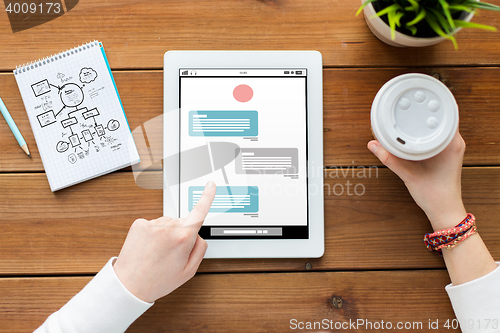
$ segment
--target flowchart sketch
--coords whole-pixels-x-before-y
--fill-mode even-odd
[[[238,174],[298,174],[299,169],[298,160],[298,148],[241,148],[235,151],[236,158],[235,162],[235,172]]]
[[[217,186],[216,190],[216,194],[210,209],[209,212],[218,213],[255,213],[259,211],[259,190],[257,186]],[[199,200],[204,188],[203,186],[191,186],[189,189],[189,211],[191,211],[194,206]]]
[[[39,124],[42,129],[51,124],[59,123],[61,126],[52,126],[57,137],[66,141],[59,141],[56,145],[56,151],[61,154],[67,152],[71,146],[72,150],[67,154],[76,154],[75,157],[69,155],[67,160],[72,164],[76,164],[77,158],[81,159],[91,154],[91,146],[96,154],[108,145],[113,152],[122,146],[116,143],[115,133],[106,136],[106,132],[117,132],[120,128],[120,121],[101,114],[100,110],[94,104],[100,101],[85,101],[85,94],[90,92],[85,89],[85,84],[96,82],[97,72],[91,68],[82,68],[79,75],[82,86],[77,83],[65,82],[74,78],[59,72],[55,77],[65,83],[60,86],[53,84],[46,79],[30,85],[37,98],[35,109],[37,113],[42,108],[45,112],[36,115]],[[53,106],[57,104],[57,111],[46,109]],[[107,121],[107,125],[103,125],[100,121]],[[102,86],[96,90],[102,91]]]
[[[189,136],[199,136],[212,137],[216,136],[221,137],[253,137],[258,136],[258,111],[189,111]]]
[[[139,158],[118,93],[114,80],[101,43],[94,41],[17,68],[14,72],[38,148],[39,152],[52,192],[105,174],[137,162]]]

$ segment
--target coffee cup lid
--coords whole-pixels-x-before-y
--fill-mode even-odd
[[[384,84],[377,94],[373,102],[371,110],[371,122],[374,135],[387,150],[398,157],[410,160],[421,160],[429,158],[438,154],[450,143],[458,127],[458,107],[453,95],[442,82],[428,75],[415,73],[399,75]]]

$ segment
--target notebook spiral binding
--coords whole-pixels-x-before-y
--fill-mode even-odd
[[[14,70],[14,74],[17,75],[24,73],[50,63],[55,62],[68,56],[68,57],[76,53],[84,51],[92,47],[99,46],[99,42],[96,40],[92,41],[56,54],[33,61],[29,63],[16,66],[16,69]]]

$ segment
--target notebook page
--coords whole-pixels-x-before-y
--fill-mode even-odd
[[[139,158],[111,73],[98,42],[93,42],[64,52],[16,70],[16,78],[34,134],[41,157],[52,191],[60,189],[104,174],[138,162]]]

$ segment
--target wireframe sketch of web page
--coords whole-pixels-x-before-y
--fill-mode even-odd
[[[210,239],[271,238],[288,239],[308,239],[307,167],[307,131],[306,69],[180,69],[180,185],[179,194],[180,216],[187,216],[201,196],[205,184],[212,179],[217,185],[215,198],[200,233],[202,237]]]

